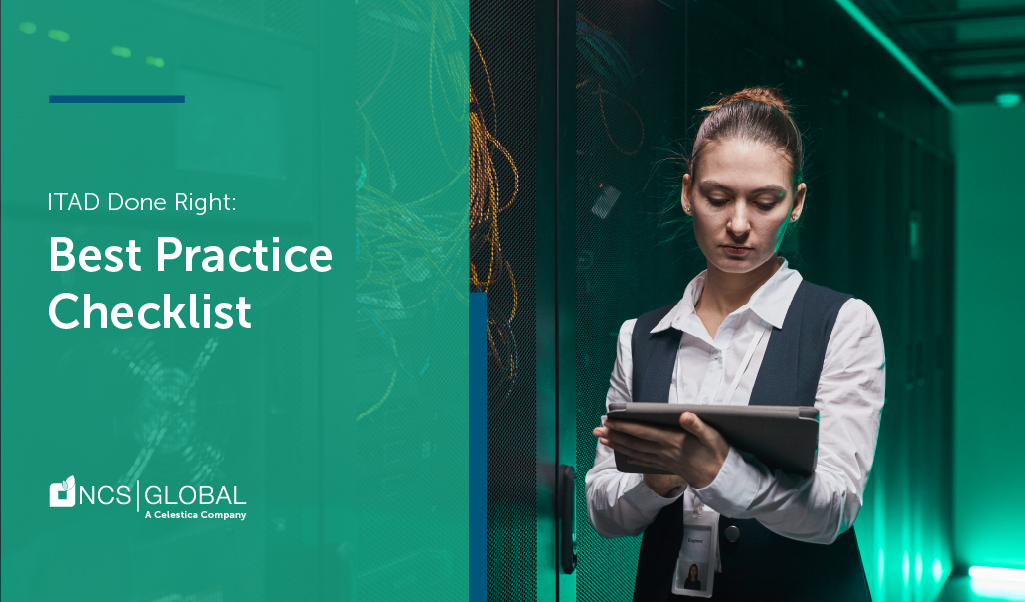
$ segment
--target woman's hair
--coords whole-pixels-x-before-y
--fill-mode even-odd
[[[692,230],[690,217],[680,210],[679,202],[681,171],[690,174],[693,182],[702,157],[709,144],[729,140],[740,140],[760,143],[778,151],[791,167],[791,184],[794,188],[803,181],[804,173],[805,150],[802,134],[793,117],[791,105],[778,89],[769,87],[749,87],[735,93],[722,96],[714,103],[699,109],[707,113],[700,124],[689,155],[683,149],[675,150],[664,160],[679,167],[671,177],[673,192],[666,199],[658,217],[659,230],[669,233],[662,236],[662,244],[683,236],[689,236]],[[784,227],[785,237],[797,224],[786,220]]]
[[[700,108],[708,113],[699,127],[687,165],[688,171],[693,179],[707,145],[717,141],[736,140],[760,143],[780,151],[788,161],[792,170],[792,185],[796,186],[803,179],[804,147],[801,133],[791,115],[792,110],[788,102],[776,88],[752,87],[720,98],[716,103]]]

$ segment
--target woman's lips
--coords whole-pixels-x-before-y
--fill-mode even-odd
[[[729,245],[722,245],[725,250],[729,255],[734,256],[743,256],[749,253],[752,249],[748,247]]]

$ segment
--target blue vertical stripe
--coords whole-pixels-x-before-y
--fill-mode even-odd
[[[487,476],[487,392],[486,369],[487,341],[487,293],[470,293],[469,362],[470,405],[469,412],[469,496],[469,601],[474,602],[487,602],[487,538],[486,490]]]

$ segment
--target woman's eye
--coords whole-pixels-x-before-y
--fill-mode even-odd
[[[725,205],[728,201],[728,199],[716,198],[708,197],[708,202],[714,206],[721,206]]]
[[[773,203],[769,203],[759,202],[755,204],[761,209],[767,211],[773,209],[776,205],[778,203],[771,202]]]

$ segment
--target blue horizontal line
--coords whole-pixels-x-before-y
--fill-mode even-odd
[[[49,103],[184,103],[185,99],[184,95],[49,95]]]

